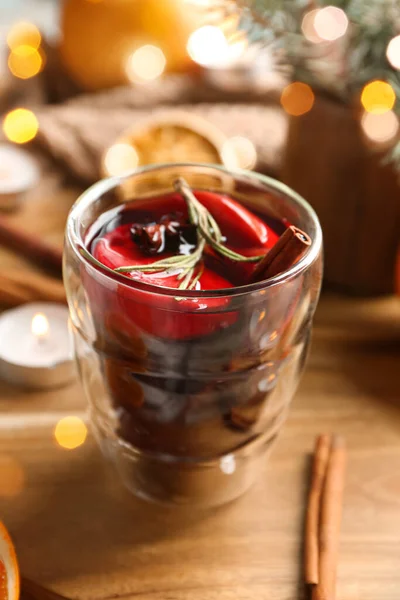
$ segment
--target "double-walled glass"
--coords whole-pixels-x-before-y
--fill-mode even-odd
[[[307,203],[294,192],[275,180],[250,172],[229,172],[221,167],[191,164],[147,166],[127,176],[100,181],[84,193],[72,208],[67,224],[64,274],[79,372],[89,403],[91,423],[104,454],[113,462],[128,488],[139,496],[161,502],[208,506],[229,501],[244,492],[257,476],[260,466],[283,424],[306,357],[312,320],[320,289],[322,235],[316,215]],[[206,291],[183,291],[158,287],[128,279],[102,265],[88,251],[87,244],[104,213],[121,204],[170,192],[177,176],[183,176],[192,187],[227,193],[267,219],[285,219],[308,233],[313,243],[299,261],[288,270],[266,281],[229,289]]]

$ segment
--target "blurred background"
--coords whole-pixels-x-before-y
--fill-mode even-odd
[[[283,180],[305,197],[318,211],[325,235],[325,286],[347,294],[368,296],[393,293],[399,285],[398,249],[400,228],[398,124],[400,51],[400,14],[393,2],[344,0],[335,3],[276,0],[233,1],[220,0],[0,0],[0,109],[2,117],[0,156],[0,204],[17,222],[39,195],[52,197],[39,210],[54,210],[58,197],[65,197],[65,190],[74,190],[70,198],[99,178],[151,163],[184,160],[225,164],[229,168],[255,169]],[[57,232],[47,231],[48,238],[59,241],[68,206],[60,201],[62,216],[57,223]]]

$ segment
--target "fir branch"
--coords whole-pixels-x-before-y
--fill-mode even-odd
[[[400,33],[400,2],[396,0],[307,0],[237,0],[236,4],[240,20],[240,27],[246,31],[251,42],[255,39],[259,42],[264,39],[272,52],[279,50],[279,61],[292,68],[292,78],[308,83],[316,89],[325,90],[329,95],[333,95],[344,102],[351,103],[355,96],[359,95],[364,85],[374,79],[378,79],[389,82],[395,91],[397,99],[394,110],[400,118],[400,74],[389,62],[386,55],[388,44],[392,38]],[[347,32],[339,42],[313,44],[306,39],[301,29],[303,17],[308,11],[328,6],[333,5],[344,10],[349,20],[349,26]],[[396,149],[391,154],[400,169],[400,152]],[[335,52],[328,52],[331,47],[335,47]]]

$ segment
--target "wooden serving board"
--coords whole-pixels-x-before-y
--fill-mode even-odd
[[[64,450],[55,443],[52,430],[61,417],[72,413],[84,417],[85,403],[79,383],[61,390],[28,393],[0,382],[0,516],[14,537],[23,574],[71,598],[83,600],[264,600],[293,600],[300,598],[302,530],[309,458],[316,434],[327,430],[344,434],[350,447],[341,542],[338,590],[339,600],[397,600],[400,596],[400,326],[400,305],[396,298],[373,301],[348,300],[324,295],[317,312],[313,344],[308,365],[283,432],[256,485],[245,497],[226,507],[203,515],[150,506],[128,495],[102,459],[91,437],[78,450]],[[13,220],[40,233],[50,241],[61,243],[66,213],[78,191],[65,188],[49,177]],[[27,268],[21,260],[1,250],[0,267]]]

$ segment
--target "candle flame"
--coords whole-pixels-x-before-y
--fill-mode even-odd
[[[49,332],[49,323],[47,317],[42,313],[36,313],[32,319],[31,328],[32,334],[40,340],[46,338]]]

